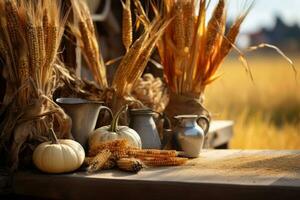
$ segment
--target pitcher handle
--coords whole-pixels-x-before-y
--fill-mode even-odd
[[[113,115],[112,111],[109,107],[103,106],[100,107],[99,115],[98,115],[99,117],[102,110],[103,110],[108,112],[112,121],[113,117]]]
[[[170,120],[165,113],[161,113],[156,111],[151,111],[159,115],[159,118],[164,120],[164,127],[162,128],[166,129],[171,129],[171,121]],[[167,128],[165,126],[166,123]]]
[[[199,122],[204,121],[205,122],[205,126],[204,133],[206,136],[208,132],[210,127],[210,120],[204,115],[199,115],[197,119],[197,123],[198,123],[200,127],[201,125],[201,123]]]

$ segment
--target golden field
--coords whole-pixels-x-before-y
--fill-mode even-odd
[[[267,55],[269,56],[251,57],[247,58],[251,68],[254,79],[253,83],[236,57],[230,58],[225,61],[219,72],[223,76],[206,88],[205,102],[207,107],[212,113],[215,119],[230,119],[235,121],[234,136],[230,144],[230,148],[247,149],[300,149],[300,74],[296,80],[295,75],[289,64],[282,57]],[[300,72],[300,57],[292,57],[296,67]]]

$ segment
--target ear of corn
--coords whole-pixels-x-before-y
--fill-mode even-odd
[[[121,1],[123,8],[122,26],[122,37],[123,43],[126,49],[126,51],[128,51],[132,43],[132,22],[131,7],[130,9],[131,4],[130,1],[132,0],[126,0],[126,3],[123,3],[123,1]]]
[[[118,168],[124,171],[132,172],[136,173],[140,171],[143,167],[144,169],[144,164],[139,159],[131,158],[122,158],[118,160],[117,163]]]
[[[141,76],[144,70],[154,48],[159,39],[169,22],[163,19],[155,18],[151,23],[145,31],[140,37],[139,39],[135,41],[129,50],[125,55],[122,60],[115,74],[112,85],[116,92],[116,95],[120,97],[125,96],[131,93],[133,87]]]
[[[104,170],[108,170],[114,168],[116,165],[116,160],[114,159],[109,159],[109,161],[108,159],[104,165],[103,165],[102,169]]]
[[[101,142],[94,144],[91,146],[90,144],[89,151],[89,156],[94,156],[96,155],[103,150],[107,150],[106,149],[112,152],[116,157],[121,157],[126,155],[128,147],[128,143],[127,140],[112,140],[114,141]]]
[[[186,158],[173,157],[165,158],[159,158],[147,157],[144,157],[140,158],[146,166],[151,166],[155,167],[164,166],[176,166],[183,165],[189,160]]]
[[[102,169],[105,165],[106,163],[109,159],[111,155],[111,152],[108,150],[104,150],[99,153],[93,158],[92,159],[89,163],[88,170],[86,170],[90,173],[92,173]]]
[[[165,150],[147,149],[129,149],[128,151],[128,155],[132,157],[139,157],[137,158],[144,157],[148,157],[163,158],[176,157],[178,155],[177,151],[173,150]]]
[[[114,168],[116,166],[116,162],[115,159],[113,159],[109,158],[103,165],[101,168],[101,169],[106,170]],[[83,165],[88,167],[88,166],[92,165],[93,161],[95,157],[86,157],[84,161]]]

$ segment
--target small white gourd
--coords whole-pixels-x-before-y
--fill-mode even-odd
[[[60,139],[58,140],[53,130],[51,128],[51,135],[52,141],[48,142],[40,143],[34,151],[33,156],[33,161],[36,167],[40,170],[47,173],[65,173],[74,171],[81,166],[83,162],[85,157],[85,153],[83,147],[77,142],[73,140],[67,139]]]

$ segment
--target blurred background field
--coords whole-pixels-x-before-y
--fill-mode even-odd
[[[205,101],[207,107],[212,113],[215,119],[230,119],[235,121],[234,136],[230,144],[230,148],[247,149],[300,149],[300,84],[298,75],[298,84],[295,78],[295,75],[289,64],[279,56],[271,54],[261,54],[256,52],[259,56],[252,55],[247,58],[251,68],[254,79],[253,83],[236,57],[229,57],[224,63],[219,72],[223,76],[207,88]],[[291,56],[297,67],[300,63],[300,56]]]

